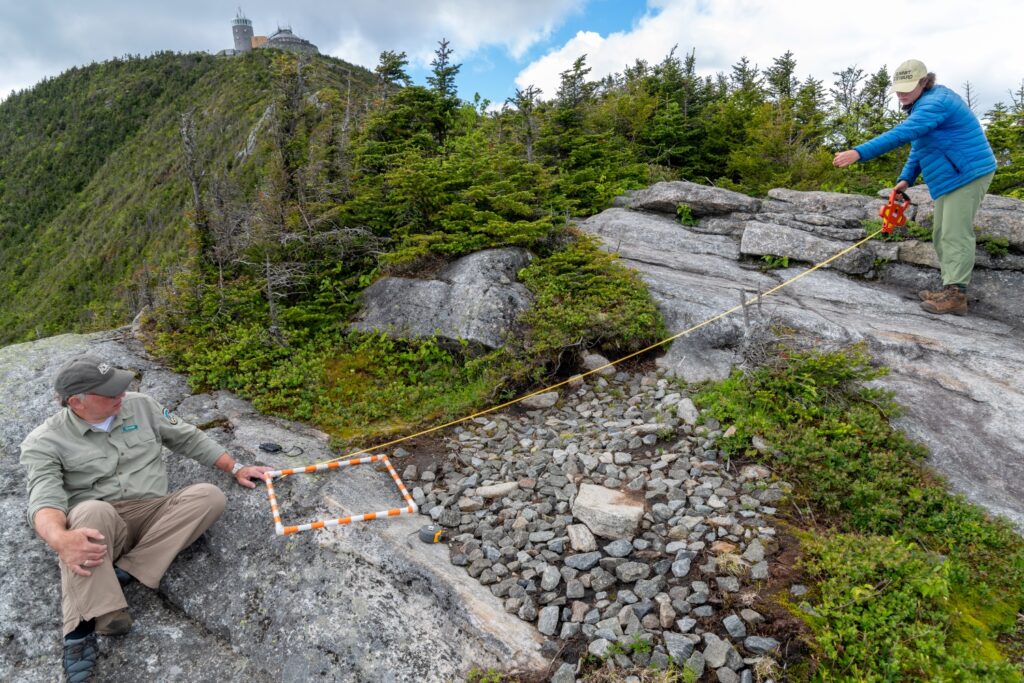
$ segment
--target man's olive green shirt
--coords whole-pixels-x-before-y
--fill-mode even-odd
[[[183,421],[146,394],[127,392],[119,413],[114,417],[109,432],[100,431],[74,414],[69,408],[62,409],[30,433],[21,444],[21,462],[27,468],[28,520],[33,525],[35,513],[42,508],[54,508],[67,513],[75,504],[90,500],[112,501],[158,497],[168,493],[167,471],[161,456],[163,446],[211,467],[225,449],[194,426]]]

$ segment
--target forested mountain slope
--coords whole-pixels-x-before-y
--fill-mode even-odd
[[[90,329],[123,322],[151,299],[153,288],[183,267],[194,234],[189,231],[191,193],[181,134],[183,113],[192,115],[200,173],[222,168],[235,177],[259,177],[265,164],[253,133],[275,97],[275,81],[280,66],[271,52],[257,52],[237,59],[219,59],[208,55],[160,53],[151,57],[121,59],[70,70],[0,104],[0,278],[4,302],[0,307],[0,339],[11,340],[39,337],[71,329]],[[347,89],[350,71],[355,92],[363,92],[372,81],[369,72],[324,57],[304,72],[310,87]]]

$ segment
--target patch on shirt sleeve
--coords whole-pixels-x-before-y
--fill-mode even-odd
[[[168,409],[164,408],[163,412],[163,416],[171,425],[176,425],[180,422],[179,418]]]

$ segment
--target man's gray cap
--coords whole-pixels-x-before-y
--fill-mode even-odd
[[[90,393],[108,397],[116,397],[125,391],[134,377],[133,373],[115,367],[104,359],[91,355],[81,355],[70,360],[59,371],[54,382],[54,387],[63,404],[71,396],[84,393]]]

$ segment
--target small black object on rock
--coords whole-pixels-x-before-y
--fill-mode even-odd
[[[427,525],[419,529],[418,534],[419,539],[426,543],[439,543],[445,540],[446,530],[439,526],[435,525]]]

